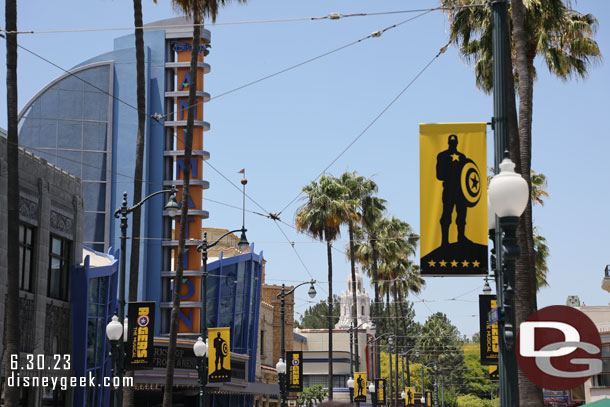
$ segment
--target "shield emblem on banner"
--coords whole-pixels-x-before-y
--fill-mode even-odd
[[[474,207],[480,199],[481,195],[481,176],[478,167],[474,161],[468,159],[462,168],[460,176],[460,181],[461,191],[468,207]]]

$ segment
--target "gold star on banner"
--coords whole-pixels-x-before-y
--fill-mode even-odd
[[[480,264],[480,262],[476,260],[472,262],[473,267],[478,268]]]
[[[447,262],[443,260],[442,259],[439,263],[440,267],[446,267]]]
[[[458,161],[459,163],[459,155],[457,154],[451,154],[452,162],[454,161]]]
[[[456,260],[452,260],[451,263],[451,267],[457,267],[458,263]]]
[[[430,260],[428,263],[430,267],[435,267],[436,263],[434,260]]]
[[[464,267],[468,267],[469,266],[469,262],[465,260],[462,262],[462,266]]]

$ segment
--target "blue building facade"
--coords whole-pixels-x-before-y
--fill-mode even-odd
[[[94,377],[95,383],[102,384],[104,377],[111,377],[112,362],[110,355],[110,344],[106,335],[106,325],[116,311],[117,303],[118,263],[119,251],[103,254],[84,247],[84,260],[82,265],[73,267],[71,271],[71,288],[70,299],[72,311],[72,367],[77,377]],[[111,396],[110,387],[75,387],[74,392],[73,406],[79,406],[100,407],[109,405]]]
[[[129,201],[132,195],[137,130],[135,37],[131,34],[115,39],[114,50],[83,62],[47,85],[26,104],[19,116],[20,145],[82,180],[85,211],[83,243],[98,252],[107,252],[110,247],[120,247],[120,230],[118,222],[112,215],[121,204],[123,191],[127,191]],[[175,181],[180,161],[176,149],[177,126],[182,124],[179,98],[188,94],[188,88],[178,93],[177,74],[178,70],[189,65],[178,61],[175,43],[179,38],[192,38],[191,21],[185,18],[175,18],[146,25],[171,28],[149,29],[144,30],[147,115],[145,144],[143,196],[179,183]],[[170,296],[169,276],[161,273],[174,270],[170,262],[171,252],[162,246],[162,240],[172,239],[171,232],[176,223],[163,212],[164,198],[158,197],[152,199],[142,206],[141,236],[148,238],[139,242],[140,256],[138,300],[162,303]],[[162,307],[156,311],[156,334],[168,333],[168,325],[169,307]],[[203,29],[201,41],[205,45],[210,43],[210,31]],[[209,158],[209,153],[200,149],[192,154],[202,160]],[[208,211],[197,210],[196,215],[203,219],[208,217]],[[211,70],[207,63],[199,63],[204,74]],[[201,121],[199,126],[205,131],[209,130],[209,123]],[[210,100],[207,93],[199,92],[203,102]],[[127,240],[128,264],[132,240]],[[208,187],[207,181],[199,181],[203,190]],[[162,120],[151,119],[154,114],[162,115]]]
[[[26,149],[82,179],[84,212],[83,242],[95,255],[110,258],[118,254],[102,254],[120,245],[120,227],[112,213],[121,206],[123,191],[127,191],[129,201],[132,195],[138,115],[136,109],[136,65],[134,35],[115,38],[113,50],[84,61],[46,86],[24,107],[19,116],[19,141]],[[187,116],[185,104],[189,83],[191,21],[185,18],[176,18],[148,24],[144,32],[147,117],[145,143],[143,196],[176,185],[180,196],[183,173],[183,154],[182,137]],[[253,245],[248,253],[208,263],[210,275],[207,294],[208,327],[231,326],[231,342],[234,386],[209,385],[212,405],[253,405],[253,395],[262,389],[255,387],[259,307],[261,297],[262,253],[254,254]],[[74,369],[77,376],[111,377],[111,365],[105,327],[117,307],[117,263],[93,268],[88,257],[82,266],[75,267],[71,275],[72,338]],[[169,329],[173,281],[175,277],[178,222],[163,211],[164,200],[161,196],[152,199],[142,206],[141,241],[127,240],[127,265],[132,243],[140,245],[138,300],[155,302],[155,346],[161,356]],[[191,341],[199,330],[199,314],[202,304],[199,287],[201,273],[195,248],[201,238],[202,220],[209,217],[202,205],[202,191],[208,188],[208,182],[202,179],[203,161],[209,159],[209,153],[203,149],[203,133],[211,128],[203,119],[203,104],[211,98],[203,89],[203,76],[211,67],[202,60],[210,40],[210,32],[202,28],[199,69],[198,103],[191,180],[191,198],[188,214],[191,231],[188,238],[190,264],[185,268],[186,290],[193,286],[196,290],[183,298],[180,319],[180,338],[185,359],[193,358]],[[164,381],[164,357],[158,357],[158,365],[135,374],[136,400],[154,402]],[[187,405],[195,402],[197,377],[188,359],[183,370],[177,369],[177,397]],[[76,390],[73,405],[109,406],[109,389]]]

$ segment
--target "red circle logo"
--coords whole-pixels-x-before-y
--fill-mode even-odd
[[[149,323],[149,317],[146,315],[142,315],[137,318],[137,324],[141,327],[146,327]]]
[[[533,383],[542,388],[557,391],[572,389],[582,384],[591,376],[600,373],[602,369],[601,354],[601,338],[596,326],[586,314],[574,308],[566,306],[548,306],[536,312],[520,325],[516,346],[516,353],[519,366],[523,372]]]

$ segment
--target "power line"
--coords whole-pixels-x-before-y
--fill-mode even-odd
[[[372,38],[377,38],[390,29],[396,28],[408,22],[412,21],[429,13],[434,10],[428,10],[413,17],[374,32],[364,37],[314,57],[288,67],[276,72],[247,83],[213,97],[210,98],[210,101],[232,93],[271,78],[292,70],[342,50]],[[173,113],[167,113],[166,115],[160,116],[156,116],[157,119],[164,118]],[[194,105],[196,106],[201,103],[198,102]]]
[[[103,32],[110,31],[132,31],[139,29],[146,31],[176,28],[193,28],[198,25],[203,28],[207,26],[212,26],[241,25],[290,22],[333,20],[338,20],[344,18],[375,16],[403,14],[421,12],[444,11],[456,9],[451,7],[434,7],[436,8],[372,12],[353,13],[345,14],[337,12],[333,12],[323,16],[301,17],[255,20],[193,24],[155,25],[147,25],[140,27],[133,26],[127,27],[107,27],[76,29],[33,30],[15,31],[8,31],[0,28],[0,32],[4,32],[10,34],[46,34],[69,33]],[[475,5],[464,5],[456,8],[486,7],[488,4],[479,4]]]
[[[368,131],[411,86],[438,57],[446,51],[450,43],[445,44],[438,52],[415,76],[382,110],[348,145],[348,146],[341,151],[315,178],[316,181],[319,178],[341,157]],[[300,192],[297,196],[290,201],[278,214],[280,214],[299,198],[304,192]]]

